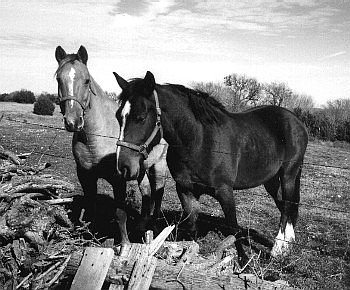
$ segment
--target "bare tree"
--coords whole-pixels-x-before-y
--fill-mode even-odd
[[[118,96],[115,92],[111,92],[105,91],[105,94],[112,99],[116,101],[118,100]]]
[[[350,119],[350,99],[337,99],[333,101],[328,101],[326,107],[325,105],[324,109],[328,117],[329,118],[335,122],[342,122]]]
[[[292,90],[289,88],[287,84],[283,83],[272,82],[272,83],[264,85],[264,93],[265,91],[264,103],[267,104],[277,106],[285,106],[285,105],[291,98],[293,94]]]
[[[191,86],[196,90],[202,91],[207,93],[211,96],[224,103],[224,95],[227,94],[227,88],[224,87],[222,83],[216,82],[193,82],[192,81]]]
[[[307,111],[312,109],[313,107],[314,109],[314,102],[312,97],[308,95],[304,94],[303,94],[292,93],[292,94],[289,98],[285,100],[283,106],[291,110],[298,108],[300,108]]]
[[[256,79],[247,77],[248,76],[240,75],[234,73],[224,78],[224,84],[230,88],[230,102],[231,106],[234,111],[240,111],[248,106],[255,106],[259,104],[261,96],[262,86]]]

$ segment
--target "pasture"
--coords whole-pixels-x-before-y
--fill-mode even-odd
[[[238,222],[242,227],[250,229],[252,238],[248,239],[245,246],[248,256],[253,257],[251,271],[264,278],[274,280],[285,279],[293,286],[304,289],[349,289],[350,283],[350,146],[337,147],[330,143],[311,141],[307,149],[301,181],[301,197],[298,223],[296,229],[296,243],[291,254],[283,260],[270,260],[267,254],[268,243],[263,243],[257,239],[262,236],[272,241],[277,234],[280,215],[272,199],[262,187],[235,192],[237,202]],[[10,103],[0,103],[0,115],[4,113],[4,117],[0,122],[0,144],[16,153],[32,153],[26,163],[35,164],[39,161],[52,163],[47,173],[53,173],[79,185],[76,175],[75,166],[71,151],[71,140],[72,134],[63,130],[63,122],[57,105],[54,116],[37,116],[32,113],[33,105]],[[210,254],[225,235],[225,230],[222,211],[218,203],[208,196],[201,196],[200,230],[199,243],[203,255]],[[162,206],[165,218],[163,223],[177,223],[181,216],[181,206],[176,194],[173,180],[169,176]],[[99,192],[108,194],[112,190],[102,181],[99,185]],[[140,201],[137,193],[132,202],[135,208],[140,208]]]

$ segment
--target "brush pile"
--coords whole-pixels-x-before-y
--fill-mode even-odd
[[[74,192],[74,185],[58,177],[42,174],[43,170],[51,165],[47,162],[36,166],[25,166],[25,159],[28,154],[18,156],[0,146],[0,289],[38,289],[52,285],[57,271],[66,258],[65,252],[71,250],[66,244],[67,239],[72,240],[70,231],[73,227],[68,217],[66,209],[58,204],[63,204],[72,200],[69,198],[64,198],[65,194]]]

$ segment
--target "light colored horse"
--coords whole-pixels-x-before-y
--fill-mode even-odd
[[[127,215],[125,210],[126,182],[116,171],[116,142],[119,136],[120,130],[119,124],[116,118],[116,112],[119,108],[119,104],[107,96],[91,76],[87,67],[88,53],[82,45],[76,54],[67,54],[60,45],[56,49],[55,56],[59,66],[56,72],[60,105],[66,130],[73,132],[72,149],[77,167],[77,175],[84,193],[84,199],[85,219],[95,222],[96,206],[97,180],[101,177],[112,185],[116,209],[115,212],[119,229],[121,234],[122,244],[129,242],[126,226]],[[167,144],[163,144],[151,152],[147,165],[147,172],[138,180],[140,190],[142,194],[142,206],[141,215],[145,225],[152,215],[159,217],[162,198],[164,190],[167,169],[165,160],[167,149]]]

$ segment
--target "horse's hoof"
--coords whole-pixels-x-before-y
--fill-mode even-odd
[[[274,258],[283,257],[287,256],[290,252],[291,250],[291,246],[290,241],[280,240],[278,239],[277,241],[276,239],[273,247],[271,251],[271,256]]]

